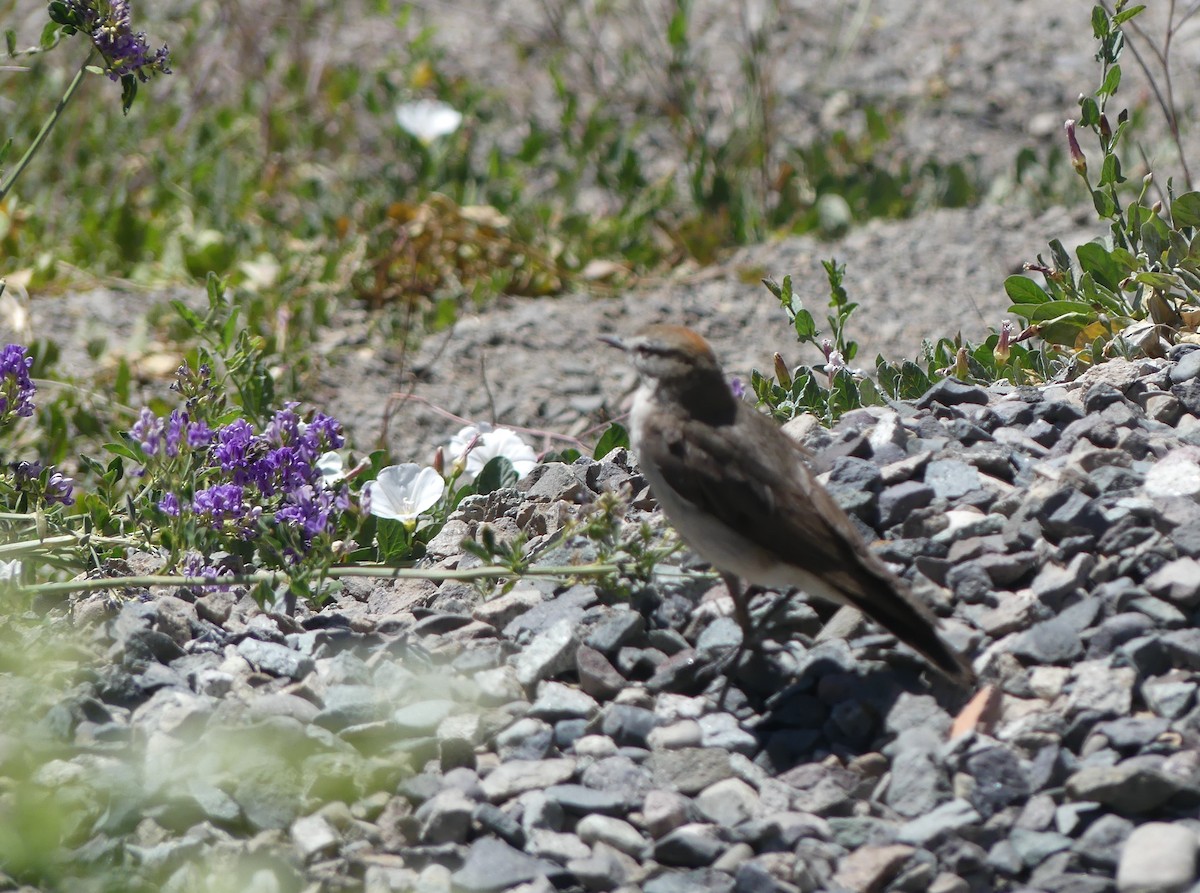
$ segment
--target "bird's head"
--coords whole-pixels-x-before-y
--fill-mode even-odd
[[[708,342],[694,331],[683,326],[655,325],[646,328],[634,337],[627,340],[612,336],[602,336],[600,340],[625,351],[645,383],[661,386],[693,386],[700,380],[715,378],[724,381],[720,366]]]

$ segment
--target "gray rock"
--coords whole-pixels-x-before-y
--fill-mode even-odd
[[[1177,719],[1185,715],[1195,701],[1198,682],[1192,681],[1191,675],[1183,671],[1173,671],[1166,675],[1149,679],[1142,684],[1141,691],[1146,703],[1157,715],[1172,719]]]
[[[734,878],[727,873],[710,869],[696,869],[689,871],[663,873],[645,882],[642,888],[642,893],[697,893],[702,890],[706,893],[734,893]],[[632,893],[628,887],[620,893]]]
[[[452,874],[452,879],[456,889],[465,893],[499,893],[523,882],[560,873],[560,869],[552,863],[532,857],[493,837],[482,837],[474,842],[469,849],[462,868]]]
[[[442,722],[453,713],[460,709],[455,701],[444,699],[435,699],[413,703],[397,709],[392,713],[392,721],[403,735],[426,735],[434,733]]]
[[[441,791],[421,805],[415,813],[415,817],[420,824],[419,836],[422,843],[435,845],[448,843],[459,844],[466,842],[477,805],[462,792],[455,789],[447,789]]]
[[[1182,557],[1163,565],[1146,579],[1145,584],[1147,590],[1152,594],[1163,598],[1175,604],[1193,607],[1200,602],[1200,561],[1192,557]]]
[[[1133,822],[1113,814],[1106,814],[1101,816],[1087,828],[1072,845],[1072,850],[1092,865],[1109,870],[1116,867],[1119,855],[1126,840],[1135,828]]]
[[[616,669],[602,652],[581,643],[574,656],[581,690],[595,699],[610,700],[626,687],[627,683],[625,679]]]
[[[580,815],[598,814],[610,816],[618,816],[626,813],[635,805],[616,792],[592,788],[577,784],[558,784],[545,788],[544,793],[547,799],[560,805],[565,812]]]
[[[705,818],[717,825],[727,828],[732,828],[753,817],[757,811],[759,804],[759,796],[756,790],[745,782],[737,778],[727,778],[710,785],[698,793],[695,799],[696,807]]]
[[[760,745],[756,736],[742,727],[732,714],[722,712],[707,714],[699,719],[699,725],[702,736],[701,742],[704,747],[718,748],[734,753],[752,756],[758,751]]]
[[[638,612],[630,610],[614,610],[603,619],[590,628],[584,638],[584,644],[608,656],[614,656],[620,648],[633,643],[645,634],[645,623],[643,617]]]
[[[1191,670],[1200,670],[1200,629],[1194,628],[1172,630],[1159,637],[1174,667]]]
[[[996,746],[977,751],[968,756],[965,765],[966,771],[973,777],[975,784],[970,796],[970,801],[985,819],[1017,800],[1024,800],[1030,794],[1027,774],[1023,769],[1017,756],[1005,746]]]
[[[654,751],[645,762],[645,768],[651,772],[656,786],[692,795],[717,782],[733,776],[729,754],[721,748],[683,748],[671,751]]]
[[[933,490],[935,498],[953,501],[982,486],[982,480],[977,469],[965,462],[955,459],[938,459],[932,461],[926,466],[924,481]]]
[[[581,718],[588,719],[600,708],[594,698],[576,688],[555,681],[544,681],[538,687],[537,696],[529,711],[528,716],[554,723],[563,719]]]
[[[591,845],[601,842],[637,859],[644,859],[649,843],[631,824],[618,818],[596,814],[589,814],[580,819],[574,831],[584,843]]]
[[[528,688],[543,680],[563,672],[572,666],[577,643],[574,622],[562,619],[537,634],[514,658],[513,665],[518,681]]]
[[[507,624],[503,631],[505,636],[516,639],[532,634],[536,637],[564,624],[573,629],[577,627],[584,615],[585,611],[596,603],[597,597],[594,587],[585,586],[574,586],[551,599],[536,605]]]
[[[1020,860],[1029,869],[1041,864],[1051,855],[1069,849],[1072,844],[1071,837],[1051,831],[1036,831],[1019,828],[1014,828],[1009,838],[1009,841]]]
[[[920,750],[907,749],[902,751],[894,758],[891,768],[891,777],[884,799],[888,805],[902,815],[912,817],[936,812],[936,807],[944,801],[949,791],[949,786],[943,770],[936,762],[931,754]],[[971,812],[977,814],[973,806]]]
[[[1009,649],[1012,654],[1027,661],[1043,664],[1058,664],[1072,661],[1083,653],[1083,644],[1078,634],[1071,624],[1060,617],[1053,617],[1031,627],[1024,633],[1018,636]]]
[[[627,755],[617,755],[598,760],[584,769],[580,780],[586,787],[593,788],[618,796],[635,807],[640,803],[653,786],[651,774],[648,769],[633,762]]]
[[[699,823],[690,823],[675,828],[662,837],[656,840],[653,850],[655,860],[664,865],[692,868],[710,865],[729,845],[721,839],[718,828],[714,825]]]
[[[663,790],[650,790],[645,796],[642,812],[644,828],[655,838],[660,838],[670,831],[690,821],[695,813],[691,800],[676,792]]]
[[[515,760],[502,764],[491,771],[481,782],[485,794],[492,803],[502,802],[526,791],[542,789],[568,781],[575,774],[576,762],[571,757],[541,760]]]
[[[527,831],[526,851],[532,855],[562,864],[572,860],[587,859],[591,854],[591,849],[573,833],[539,829]]]
[[[632,705],[613,703],[605,709],[601,725],[602,733],[613,739],[619,746],[633,745],[639,747],[647,747],[647,735],[660,721],[653,711]]]
[[[919,846],[927,846],[948,834],[979,822],[981,818],[978,812],[967,800],[956,799],[945,803],[902,825],[897,835],[898,841]]]
[[[965,404],[970,404],[983,406],[989,404],[988,391],[980,387],[968,384],[952,377],[947,377],[940,380],[932,387],[917,401],[916,406],[921,409],[927,409],[936,404],[940,404],[944,406],[957,406]]]
[[[1179,823],[1151,822],[1135,828],[1122,847],[1116,878],[1118,893],[1175,893],[1189,889],[1197,879],[1198,840],[1195,831]]]
[[[314,661],[283,645],[251,638],[246,638],[237,644],[237,652],[254,667],[264,673],[299,680],[303,679],[316,669]]]
[[[1150,811],[1165,803],[1178,794],[1191,791],[1191,786],[1183,779],[1136,763],[1129,762],[1113,766],[1086,767],[1076,772],[1066,780],[1067,793],[1075,800],[1095,801],[1105,804],[1122,813],[1137,814]]]

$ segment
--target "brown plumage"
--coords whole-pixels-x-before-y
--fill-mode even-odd
[[[810,471],[803,449],[784,434],[774,422],[734,396],[709,345],[697,333],[683,327],[652,326],[627,343],[609,337],[603,340],[627,350],[642,377],[631,415],[631,440],[651,489],[683,539],[724,575],[744,627],[750,622],[737,580],[783,590],[798,588],[813,596],[853,606],[923,655],[942,673],[966,686],[975,678],[969,666],[940,636],[938,619],[863,543],[852,522]]]

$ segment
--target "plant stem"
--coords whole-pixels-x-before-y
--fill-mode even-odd
[[[528,568],[518,572],[508,567],[496,565],[459,570],[444,570],[371,566],[355,566],[329,569],[324,575],[329,578],[368,577],[390,579],[421,579],[439,582],[451,580],[466,581],[520,577],[550,577],[601,576],[620,572],[620,565],[599,563],[574,566],[569,565]],[[23,586],[22,591],[40,594],[54,594],[154,586],[227,586],[267,584],[274,586],[289,580],[289,575],[281,571],[265,571],[257,573],[216,577],[208,576],[152,575],[87,579]],[[54,540],[69,539],[61,537]]]
[[[0,185],[0,202],[6,197],[17,179],[43,144],[69,102],[82,82],[86,70],[94,55],[94,51],[90,51],[52,113],[46,121],[32,143],[13,169]]]

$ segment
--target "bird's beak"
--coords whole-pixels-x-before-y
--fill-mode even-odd
[[[628,345],[619,337],[615,335],[600,335],[598,340],[612,347],[625,351],[628,349]]]

